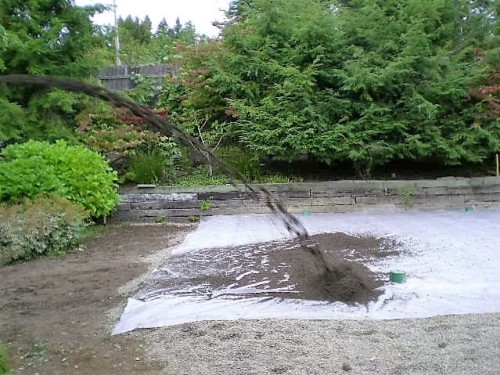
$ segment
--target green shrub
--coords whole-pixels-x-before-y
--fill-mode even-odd
[[[88,214],[82,207],[55,195],[45,197],[38,197],[34,201],[26,200],[22,204],[10,205],[4,204],[0,206],[0,263],[10,263],[17,260],[25,260],[40,256],[61,254],[76,247],[79,241],[79,237],[87,222]]]
[[[8,375],[10,372],[10,366],[7,352],[5,348],[1,345],[0,346],[0,375]]]
[[[134,182],[147,184],[150,183],[162,183],[167,181],[167,166],[168,158],[162,153],[153,150],[145,152],[139,151],[130,158],[130,172],[125,176],[130,180]]]
[[[101,155],[82,146],[71,146],[63,141],[57,141],[54,145],[46,142],[29,141],[23,144],[10,145],[4,149],[0,156],[0,202],[19,203],[26,198],[33,199],[39,195],[55,193],[75,203],[83,206],[94,217],[100,217],[110,214],[115,208],[119,200],[116,183],[117,177]]]
[[[242,174],[251,181],[255,181],[259,179],[261,171],[260,170],[260,163],[258,157],[252,154],[247,151],[235,146],[227,146],[219,148],[215,153],[215,156],[219,158],[223,161]]]
[[[131,181],[139,183],[172,183],[176,177],[176,166],[178,161],[181,156],[181,152],[179,146],[170,137],[157,137],[159,138],[149,140],[139,146],[135,154],[130,157],[130,170],[125,177]]]

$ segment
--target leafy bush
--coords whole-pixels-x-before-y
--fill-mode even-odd
[[[99,217],[107,215],[113,211],[119,200],[116,183],[117,177],[101,155],[82,146],[71,146],[63,141],[57,141],[54,145],[46,142],[29,141],[23,144],[17,144],[6,147],[0,155],[0,202],[19,203],[26,198],[33,199],[40,195],[55,193],[75,203],[83,206],[94,217]]]
[[[0,346],[0,375],[8,375],[10,372],[10,366],[7,352],[5,348],[1,345]]]
[[[0,263],[8,263],[18,260],[25,260],[44,255],[58,255],[74,248],[78,243],[80,234],[86,225],[88,214],[82,207],[55,195],[40,197],[33,201],[25,200],[21,204],[0,206]]]

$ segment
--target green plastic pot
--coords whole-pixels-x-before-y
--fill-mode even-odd
[[[399,284],[404,283],[406,282],[407,278],[406,272],[399,270],[394,270],[390,272],[390,280],[391,282]]]

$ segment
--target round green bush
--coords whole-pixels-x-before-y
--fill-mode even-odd
[[[8,145],[0,154],[0,202],[18,203],[26,198],[33,199],[38,196],[54,193],[84,207],[92,216],[96,218],[111,214],[120,200],[117,190],[117,176],[105,160],[103,156],[82,146],[71,146],[63,141],[57,141],[54,145],[47,142],[30,141],[23,144]]]

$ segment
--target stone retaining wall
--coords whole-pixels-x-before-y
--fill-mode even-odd
[[[444,209],[469,209],[500,206],[500,178],[492,177],[482,178],[442,178],[434,180],[382,181],[352,180],[310,183],[264,184],[293,213],[337,213],[363,210],[406,209],[431,210]],[[185,188],[160,187],[143,189],[137,188],[125,188],[121,190],[122,202],[117,213],[113,216],[113,221],[166,222],[182,222],[195,221],[202,215],[269,213],[264,200],[252,200],[242,184],[238,189],[231,186],[217,186]]]

